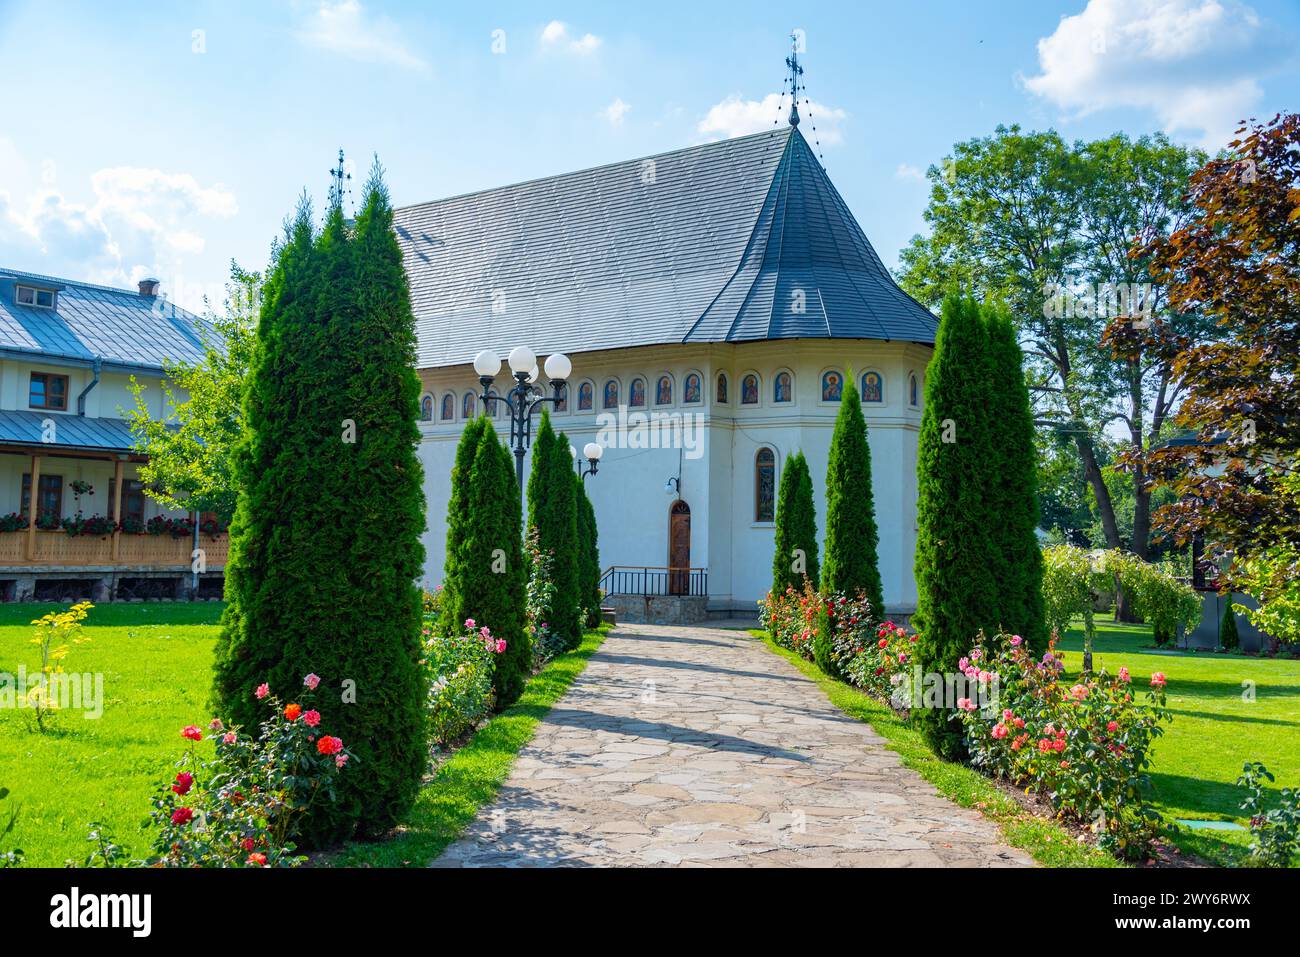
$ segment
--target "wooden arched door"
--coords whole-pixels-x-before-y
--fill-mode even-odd
[[[687,503],[679,499],[671,506],[669,519],[668,590],[671,595],[689,595],[690,573],[690,509]]]

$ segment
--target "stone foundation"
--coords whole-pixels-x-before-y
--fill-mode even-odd
[[[675,596],[607,595],[604,603],[612,607],[619,622],[643,624],[697,624],[708,620],[708,598],[704,596]]]

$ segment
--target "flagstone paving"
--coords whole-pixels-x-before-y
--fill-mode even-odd
[[[816,685],[745,632],[715,627],[622,625],[613,631],[522,752],[498,797],[433,866],[901,866],[1033,866],[1030,856],[1003,843],[998,827],[975,811],[957,807],[901,762],[872,728],[836,710]]]

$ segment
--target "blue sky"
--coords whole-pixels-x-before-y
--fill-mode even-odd
[[[922,224],[927,188],[921,175],[959,140],[989,133],[1000,123],[1059,130],[1070,139],[1165,130],[1180,141],[1211,147],[1222,144],[1237,117],[1300,109],[1300,5],[1293,0],[863,0],[849,3],[384,3],[358,0],[104,4],[0,1],[0,265],[129,287],[144,274],[158,275],[173,298],[192,309],[221,288],[230,259],[261,268],[282,220],[304,187],[321,200],[339,147],[357,164],[356,196],[372,153],[381,156],[395,202],[401,205],[648,154],[763,128],[774,119],[791,29],[803,30],[807,88],[829,173],[887,264]]]

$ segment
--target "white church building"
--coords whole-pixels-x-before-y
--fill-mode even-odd
[[[428,505],[426,585],[442,581],[450,471],[460,431],[480,406],[473,356],[487,348],[502,356],[522,344],[542,357],[561,351],[573,361],[565,400],[552,420],[578,451],[593,440],[605,447],[598,472],[585,480],[597,520],[607,590],[636,596],[684,593],[702,597],[710,615],[752,614],[771,582],[776,492],[786,454],[802,449],[813,473],[819,529],[824,535],[826,463],[845,377],[852,376],[861,396],[870,437],[880,565],[888,612],[904,615],[915,609],[916,463],[924,371],[933,349],[937,319],[897,286],[796,126],[398,209],[396,220],[417,321],[422,398],[422,456]]]

